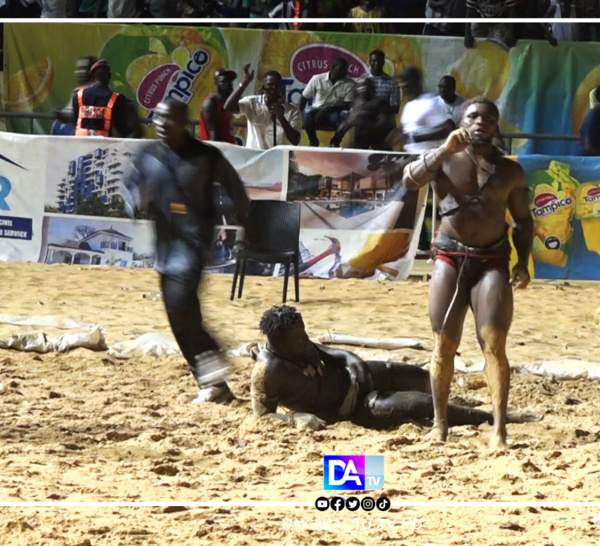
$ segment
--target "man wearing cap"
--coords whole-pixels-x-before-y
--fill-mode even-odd
[[[106,60],[100,59],[91,66],[90,71],[92,78],[92,83],[75,91],[72,98],[73,114],[73,119],[76,124],[75,136],[101,136],[106,137],[110,136],[123,137],[128,136],[128,109],[125,97],[112,91],[109,86],[111,75],[110,66]]]
[[[200,140],[205,140],[227,142],[237,145],[237,141],[231,131],[231,122],[229,114],[224,110],[224,104],[233,91],[233,81],[237,78],[237,74],[233,71],[225,68],[219,68],[214,75],[214,80],[216,88],[216,92],[208,96],[205,100],[202,105],[200,116]]]

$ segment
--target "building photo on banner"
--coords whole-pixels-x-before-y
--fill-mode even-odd
[[[414,265],[427,191],[406,191],[402,184],[403,167],[416,157],[409,154],[283,147],[262,152],[228,144],[217,144],[241,176],[250,198],[297,201],[301,203],[300,274],[307,277],[407,279]],[[3,153],[0,159],[0,175],[4,193],[0,237],[5,243],[0,249],[1,260],[139,267],[152,267],[152,222],[127,219],[122,194],[127,165],[143,141],[0,134]],[[600,280],[600,235],[595,231],[600,225],[600,183],[596,180],[600,162],[593,157],[523,155],[513,157],[525,170],[530,191],[530,210],[534,220],[535,232],[531,268],[536,279]],[[208,271],[233,273],[235,266],[235,245],[242,237],[238,226],[231,225],[232,204],[224,191],[215,191],[215,202],[221,220],[215,232]],[[250,274],[279,275],[281,268],[265,264],[253,264]],[[103,235],[92,236],[94,229],[103,231]]]
[[[423,546],[600,544],[599,360],[600,156],[584,156],[577,138],[600,97],[600,24],[591,27],[599,41],[520,39],[510,46],[491,33],[470,46],[464,36],[335,31],[325,23],[304,30],[220,27],[213,21],[156,21],[151,22],[3,22],[3,75],[0,142],[0,270],[4,282],[0,321],[0,545],[99,546],[270,544],[286,546],[392,544]],[[77,100],[81,62],[89,56],[84,75],[109,73],[110,108],[85,103],[87,128],[66,115]],[[321,118],[310,91],[342,65],[348,68],[339,104]],[[271,263],[254,238],[259,226],[281,247],[289,229],[298,247],[288,264]],[[210,100],[227,139],[204,146],[182,133],[207,141]],[[454,81],[459,100],[481,97],[468,106],[479,123],[446,102],[442,91]],[[429,100],[418,115],[428,131],[406,129],[423,96],[410,83]],[[221,78],[232,80],[229,92],[241,101],[214,98]],[[254,95],[270,109],[257,114],[240,98]],[[458,2],[399,0],[398,4],[448,7]],[[119,131],[126,107],[139,132]],[[468,0],[463,7],[494,10],[498,2]],[[294,211],[285,217],[255,213],[277,207]],[[462,121],[464,129],[430,155]],[[378,3],[356,0],[355,14]],[[21,0],[25,10],[51,2]],[[316,4],[346,6],[345,0],[317,0]],[[388,137],[377,139],[382,116]],[[242,1],[244,10],[267,2]],[[268,101],[283,98],[283,112]],[[284,124],[286,107],[296,121]]]

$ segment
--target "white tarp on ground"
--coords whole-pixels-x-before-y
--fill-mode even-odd
[[[0,337],[0,349],[12,349],[21,351],[42,353],[57,352],[66,352],[78,348],[84,348],[96,351],[103,351],[108,349],[104,335],[100,327],[96,325],[91,328],[86,332],[76,332],[68,333],[58,337],[51,337],[41,331],[23,332],[9,336]]]
[[[89,325],[73,319],[53,316],[34,316],[0,315],[0,323],[35,326],[45,326],[60,329],[72,329],[81,331],[67,333],[54,338],[41,331],[28,331],[0,337],[0,349],[9,349],[21,351],[42,353],[55,352],[65,352],[78,348],[100,351],[108,350],[111,356],[121,359],[128,359],[135,356],[150,355],[160,358],[181,353],[173,336],[150,331],[133,339],[117,342],[108,348],[105,338],[104,329],[98,325]],[[600,380],[600,362],[571,359],[511,363],[511,367],[525,373],[529,373],[540,376],[549,376],[564,380],[573,379]],[[394,360],[388,355],[382,355],[381,350],[410,348],[421,350],[425,348],[421,341],[409,338],[366,338],[340,334],[327,334],[316,337],[315,342],[359,346],[356,352],[365,359]],[[250,342],[227,352],[230,357],[254,356],[263,345],[257,342]],[[479,373],[484,371],[485,366],[483,361],[475,363],[464,361],[456,356],[455,361],[455,370],[464,373]]]

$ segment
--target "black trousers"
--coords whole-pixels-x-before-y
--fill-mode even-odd
[[[388,426],[411,420],[430,420],[434,418],[433,399],[431,395],[430,376],[428,371],[418,367],[404,364],[396,364],[390,365],[384,362],[376,361],[368,361],[367,365],[372,381],[370,393],[361,389],[357,406],[351,420],[359,424],[367,426]],[[465,425],[478,425],[485,422],[492,424],[494,419],[491,413],[477,409],[450,403],[448,407],[448,422],[450,426]]]
[[[184,357],[185,358],[194,377],[198,382],[198,376],[195,357],[205,351],[218,350],[219,348],[217,343],[206,330],[203,324],[198,290],[202,274],[193,274],[188,276],[161,275],[160,279],[163,298],[168,318],[172,331]]]

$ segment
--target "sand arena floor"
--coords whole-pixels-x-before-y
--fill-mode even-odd
[[[423,441],[427,428],[410,422],[394,430],[374,431],[344,422],[310,434],[275,422],[255,420],[245,399],[230,406],[189,404],[196,390],[182,357],[115,359],[105,353],[79,349],[66,354],[43,354],[0,351],[0,419],[0,501],[193,502],[218,501],[314,502],[322,493],[322,456],[326,454],[386,454],[384,493],[394,501],[526,501],[543,503],[535,507],[394,508],[386,513],[345,512],[337,516],[302,507],[220,508],[0,507],[0,544],[92,546],[107,545],[267,544],[286,545],[338,544],[475,545],[588,545],[600,543],[600,524],[591,524],[600,507],[554,508],[542,504],[560,501],[600,501],[600,427],[598,423],[599,385],[584,380],[564,381],[513,373],[510,407],[546,412],[542,423],[509,426],[510,450],[490,456],[486,453],[490,426],[453,428],[447,445],[431,445]],[[103,325],[109,345],[151,331],[170,334],[162,302],[142,295],[159,289],[154,271],[29,264],[0,264],[4,288],[0,314],[54,315]],[[311,336],[330,332],[383,337],[421,337],[430,345],[426,282],[382,283],[378,282],[302,280],[300,307]],[[515,297],[516,315],[509,341],[509,357],[515,362],[565,358],[595,359],[599,353],[598,330],[590,318],[599,301],[596,285],[535,284]],[[281,279],[248,277],[243,300],[228,302],[231,276],[212,275],[204,283],[205,320],[227,348],[262,339],[256,327],[263,310],[280,301]],[[489,395],[481,374],[456,374],[452,393],[489,409]],[[231,385],[242,400],[249,397],[250,360],[238,357]],[[470,316],[460,351],[464,360],[481,360]],[[427,351],[405,350],[385,353],[395,360],[422,364],[429,359]],[[351,520],[344,529],[339,525],[320,530],[325,518]],[[25,330],[21,326],[0,325],[0,336]],[[289,528],[295,519],[308,521],[309,529]],[[49,336],[62,333],[46,327]]]

